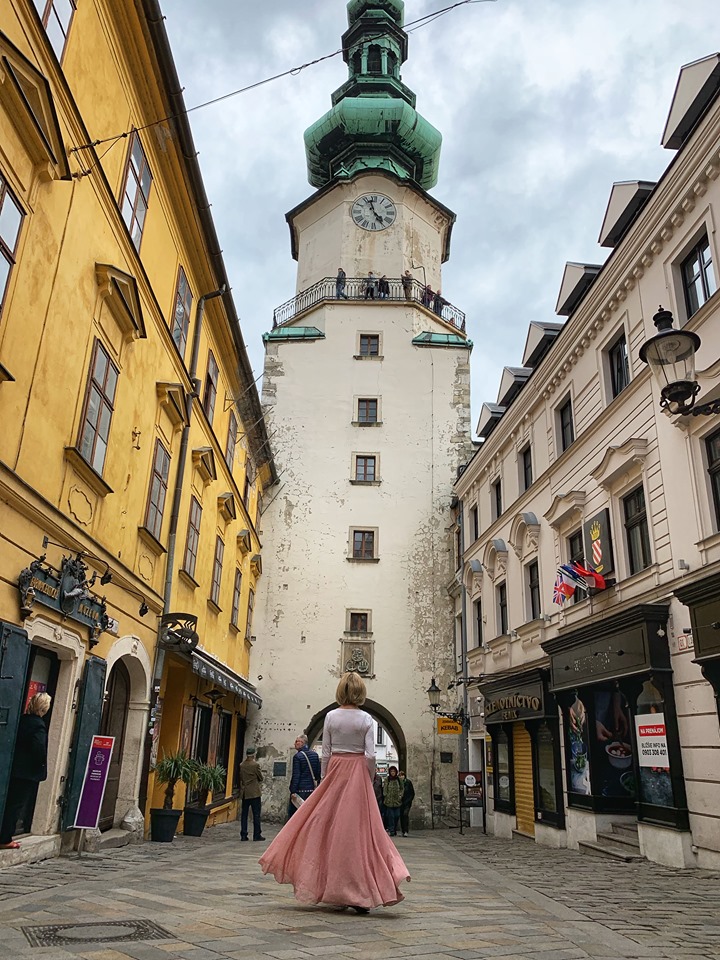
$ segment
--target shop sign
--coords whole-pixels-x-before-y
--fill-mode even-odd
[[[664,769],[669,768],[668,747],[664,713],[636,715],[635,720],[638,748],[638,761],[640,767],[660,768]]]
[[[460,722],[445,718],[439,717],[437,719],[437,733],[440,735],[462,735],[463,731],[463,726]]]
[[[96,829],[98,824],[108,776],[109,769],[115,738],[100,736],[94,736],[90,748],[74,823],[74,828],[89,829]]]
[[[543,688],[541,681],[528,685],[524,685],[520,690],[510,691],[499,691],[496,695],[486,694],[485,701],[485,724],[516,720],[538,718],[544,716]]]
[[[458,774],[459,781],[460,803],[461,808],[482,807],[483,803],[483,774],[479,771],[460,771]]]
[[[590,569],[606,577],[614,570],[614,565],[609,510],[606,508],[590,519],[584,526],[585,560]]]
[[[638,673],[650,666],[649,656],[643,628],[637,628],[614,636],[580,644],[576,647],[559,651],[551,655],[552,686],[553,690],[572,689],[583,683],[594,682],[603,678],[614,679],[625,675]]]
[[[20,594],[21,612],[24,618],[29,616],[36,602],[58,611],[64,619],[71,619],[89,628],[91,649],[98,641],[99,635],[110,627],[110,620],[107,615],[105,600],[91,593],[96,574],[87,579],[87,567],[82,559],[82,553],[74,557],[63,557],[59,571],[46,562],[44,555],[33,562],[19,574],[17,584]]]

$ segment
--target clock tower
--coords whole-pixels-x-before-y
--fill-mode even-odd
[[[296,295],[275,310],[272,329],[264,336],[266,352],[262,397],[280,476],[259,519],[264,569],[255,606],[253,662],[265,703],[254,730],[259,757],[267,760],[271,795],[264,799],[265,809],[281,818],[287,807],[289,782],[281,764],[291,758],[294,736],[304,731],[316,742],[341,673],[354,668],[364,676],[369,694],[366,706],[396,749],[399,763],[415,785],[414,822],[427,824],[456,810],[459,737],[440,735],[425,692],[433,676],[443,689],[456,675],[459,638],[456,532],[452,490],[458,469],[470,457],[469,352],[464,313],[442,291],[441,265],[448,259],[454,214],[426,191],[437,183],[441,134],[415,111],[415,94],[402,82],[401,67],[409,53],[402,0],[351,0],[342,45],[349,78],[332,96],[332,109],[305,132],[309,180],[316,192],[287,214],[293,258],[298,262]]]

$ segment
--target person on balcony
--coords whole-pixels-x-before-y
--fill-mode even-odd
[[[413,299],[413,277],[410,270],[406,269],[402,277],[402,284],[405,297],[408,301]]]
[[[430,285],[426,285],[423,292],[422,301],[423,305],[431,309],[434,301],[434,293]]]
[[[348,296],[344,293],[346,282],[346,274],[341,265],[338,269],[338,273],[336,279],[336,299],[344,298],[348,300]]]
[[[433,300],[433,309],[436,314],[440,317],[442,317],[443,308],[445,304],[445,301],[441,295],[440,289],[435,294]]]
[[[378,288],[379,294],[380,299],[387,299],[390,295],[390,285],[385,274],[379,280]]]
[[[365,299],[370,298],[374,300],[376,296],[378,281],[373,271],[370,271],[365,282]]]

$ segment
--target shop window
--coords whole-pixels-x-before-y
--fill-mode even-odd
[[[204,763],[208,763],[210,739],[210,733],[212,722],[212,708],[203,704],[197,704],[195,712],[192,747],[191,754],[192,758]]]
[[[0,175],[0,310],[2,309],[11,271],[15,263],[16,251],[24,214],[20,206],[10,191],[4,178]]]
[[[218,389],[219,369],[212,351],[209,350],[203,400],[203,408],[206,414],[208,421],[212,425]]]
[[[651,556],[648,524],[645,500],[643,487],[641,486],[623,498],[623,508],[629,571],[631,576],[651,565]]]
[[[707,438],[705,442],[709,477],[715,513],[715,524],[716,530],[720,531],[720,429]]]
[[[146,528],[156,540],[160,540],[168,483],[170,460],[169,454],[159,439],[156,442],[152,476],[150,487],[145,524]]]
[[[242,573],[240,569],[236,568],[234,580],[232,605],[231,614],[231,625],[237,628],[239,623],[239,614],[241,594],[242,584]]]
[[[712,296],[716,289],[716,285],[711,252],[708,238],[705,234],[681,264],[681,272],[688,319]]]
[[[495,809],[505,812],[514,813],[513,789],[511,773],[512,767],[512,740],[505,727],[500,727],[494,734],[493,739],[494,767],[494,803]]]
[[[102,475],[106,456],[118,377],[118,371],[100,341],[96,340],[94,345],[89,377],[84,405],[79,442],[79,451],[84,460],[93,468],[97,474]]]
[[[568,739],[568,796],[571,805],[590,806],[600,810],[628,811],[634,808],[636,793],[630,718],[628,701],[616,683],[612,688],[599,686],[595,689],[582,691],[576,695],[568,711],[567,735]]]
[[[184,270],[180,266],[178,277],[172,327],[172,337],[180,353],[184,357],[189,327],[192,302],[192,294]]]
[[[527,603],[529,618],[531,620],[535,620],[539,618],[541,614],[541,600],[540,589],[539,566],[538,561],[534,561],[527,565],[526,570]]]
[[[643,688],[636,701],[636,715],[635,719],[637,738],[640,755],[638,759],[639,767],[639,800],[647,805],[671,808],[675,807],[673,788],[670,767],[665,701],[662,693],[651,678],[643,682]]]
[[[231,474],[233,470],[238,430],[238,422],[234,411],[230,411],[228,429],[225,458],[226,463]]]
[[[134,131],[131,137],[131,142],[122,194],[122,215],[131,237],[134,246],[139,252],[148,207],[152,176],[140,139],[138,132]]]
[[[577,530],[570,535],[567,539],[567,550],[568,560],[571,562],[575,561],[584,566],[585,564],[583,537],[582,530]],[[588,594],[584,588],[580,587],[576,587],[571,603],[576,603],[587,598]]]
[[[557,410],[557,423],[559,444],[561,453],[566,451],[573,442],[575,438],[573,417],[572,402],[569,396],[562,405]]]
[[[576,695],[567,712],[566,735],[567,739],[566,750],[566,764],[568,799],[572,805],[574,797],[590,797],[591,793],[590,770],[590,750],[589,723],[587,709],[584,702]]]
[[[76,8],[76,0],[34,0],[34,4],[41,19],[51,45],[58,59],[62,59],[70,27]]]
[[[610,377],[610,382],[612,398],[616,398],[629,383],[630,378],[628,353],[626,336],[623,332],[607,350],[607,361]]]
[[[547,722],[543,722],[538,729],[535,740],[536,756],[537,788],[537,810],[544,815],[558,813],[558,784],[556,772],[556,739]]]
[[[504,582],[499,584],[496,588],[497,621],[498,635],[507,635],[509,632],[507,594],[507,584]]]
[[[216,758],[215,763],[223,768],[226,772],[229,770],[230,744],[232,720],[232,714],[228,712],[224,712],[219,715],[219,723]],[[225,785],[219,790],[213,792],[212,799],[214,801],[222,799],[226,796],[227,780],[227,774]]]
[[[520,455],[521,469],[522,487],[521,492],[528,490],[533,482],[532,451],[531,446],[529,445],[522,450]]]
[[[183,570],[192,578],[194,578],[198,552],[200,527],[202,514],[202,509],[197,499],[193,496],[191,500],[188,523],[188,529],[186,541],[186,547],[183,565]]]
[[[224,549],[224,543],[221,537],[217,536],[214,557],[213,569],[210,599],[217,606],[219,606],[223,565]]]

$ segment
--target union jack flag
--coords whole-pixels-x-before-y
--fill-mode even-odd
[[[554,585],[553,598],[553,602],[561,606],[567,598],[574,596],[575,588],[575,584],[573,584],[560,568],[557,573],[557,577]]]

